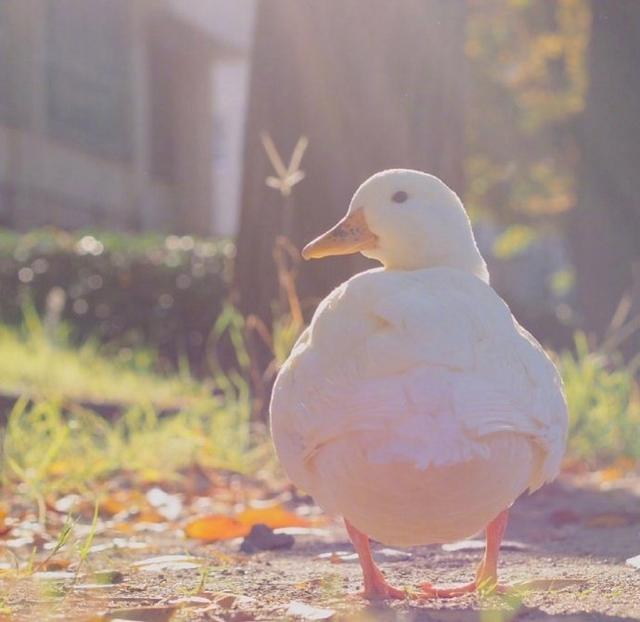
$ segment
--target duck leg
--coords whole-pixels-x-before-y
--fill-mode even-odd
[[[475,580],[469,583],[455,586],[434,586],[428,582],[422,585],[422,596],[426,598],[448,598],[457,596],[483,589],[501,592],[505,590],[505,586],[498,584],[497,577],[497,568],[500,546],[505,532],[508,519],[508,510],[504,510],[494,520],[490,522],[486,529],[486,545],[484,557],[477,570]]]
[[[378,600],[394,598],[399,599],[403,599],[406,595],[404,591],[389,585],[380,569],[376,565],[372,557],[370,548],[369,537],[358,530],[345,518],[345,524],[352,543],[358,555],[363,574],[364,582],[364,590],[361,595],[370,600]]]

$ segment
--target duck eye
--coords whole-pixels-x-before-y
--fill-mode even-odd
[[[394,193],[392,197],[392,201],[396,203],[404,203],[408,198],[408,194],[404,191],[398,191]]]

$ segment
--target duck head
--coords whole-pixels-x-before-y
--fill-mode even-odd
[[[436,177],[422,172],[404,169],[394,169],[377,173],[365,181],[354,194],[345,217],[332,228],[305,246],[302,252],[303,258],[308,259],[359,252],[368,257],[380,261],[387,270],[413,270],[434,267],[450,267],[468,271],[488,282],[488,274],[486,265],[477,247],[468,217],[459,198],[446,184]]]

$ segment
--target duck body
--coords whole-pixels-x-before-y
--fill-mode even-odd
[[[384,266],[358,274],[331,292],[319,305],[308,328],[301,335],[275,381],[271,404],[271,430],[277,453],[292,482],[312,495],[328,513],[342,515],[363,571],[366,598],[403,598],[405,592],[389,584],[371,556],[369,536],[388,545],[405,546],[454,541],[486,529],[486,549],[473,581],[453,588],[422,584],[424,598],[457,596],[487,585],[506,590],[497,580],[499,549],[507,524],[509,507],[522,492],[535,489],[558,474],[567,436],[567,410],[559,374],[536,340],[518,324],[503,301],[490,286],[487,268],[475,242],[470,222],[459,197],[438,178],[418,171],[395,169],[375,174],[356,190],[344,219],[302,249],[306,259],[360,252]]]
[[[296,344],[276,380],[271,403],[271,429],[277,453],[292,481],[311,494],[326,512],[342,515],[356,528],[383,543],[397,547],[454,541],[477,533],[527,489],[534,490],[557,474],[566,441],[566,410],[559,373],[537,342],[516,322],[505,303],[485,281],[474,274],[454,268],[436,267],[416,270],[375,269],[357,275],[337,288],[320,304],[310,324]]]

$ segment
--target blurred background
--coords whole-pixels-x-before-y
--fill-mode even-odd
[[[238,465],[256,443],[253,430],[264,419],[272,378],[320,298],[350,274],[369,265],[359,256],[300,264],[297,249],[341,217],[355,188],[370,174],[389,167],[417,168],[438,175],[463,198],[495,286],[524,325],[555,353],[565,377],[572,415],[572,456],[591,461],[638,458],[640,331],[640,3],[635,0],[334,0],[0,0],[0,410],[8,424],[4,449],[23,465],[29,460],[17,439],[27,430],[48,443],[69,420],[86,433],[87,445],[105,454],[91,414],[129,420],[120,442],[128,444],[141,417],[165,431],[154,440],[156,452],[129,451],[127,461],[154,461],[169,442],[176,465],[195,459]],[[59,452],[78,451],[66,440],[60,440]],[[114,470],[123,456],[99,468]],[[55,477],[87,477],[78,471]]]

